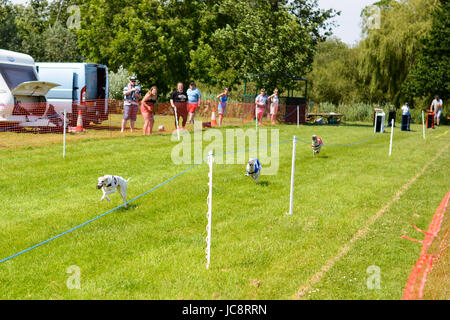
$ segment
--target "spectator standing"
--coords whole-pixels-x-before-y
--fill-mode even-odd
[[[219,127],[221,127],[226,110],[227,101],[228,101],[229,88],[230,87],[226,86],[223,92],[218,95],[217,98],[219,101],[218,107],[219,123]]]
[[[175,127],[177,127],[177,121],[179,124],[179,118],[182,117],[183,121],[181,127],[183,131],[187,121],[187,103],[188,99],[186,91],[184,89],[184,85],[181,81],[177,85],[177,90],[173,91],[170,97],[170,103],[172,108],[176,109],[175,116]]]
[[[256,114],[257,120],[261,126],[263,125],[262,120],[265,110],[266,105],[267,103],[268,97],[265,93],[265,89],[263,88],[261,91],[260,95],[257,96],[255,100],[256,108]]]
[[[405,103],[401,108],[402,112],[402,116],[407,116],[407,118],[406,131],[410,131],[410,122],[411,118],[410,109],[408,103],[409,102],[405,102]]]
[[[131,132],[134,132],[134,128],[137,117],[138,108],[139,104],[139,99],[141,98],[140,87],[136,85],[136,77],[132,76],[130,79],[129,84],[123,89],[124,99],[124,110],[122,123],[121,128],[121,132],[124,132],[126,125],[127,121],[130,120],[130,128]]]
[[[201,94],[199,90],[196,87],[194,82],[190,82],[190,88],[186,91],[188,98],[188,105],[187,107],[189,115],[188,123],[194,123],[194,117],[196,108],[199,106],[201,98]]]
[[[279,102],[278,89],[275,89],[274,92],[268,99],[270,102],[270,112],[272,126],[276,124],[277,115],[279,106]]]
[[[443,103],[442,98],[441,100],[437,94],[432,102],[430,108],[435,114],[435,123],[438,127],[440,124],[440,118],[442,114],[443,107]]]
[[[157,87],[153,86],[146,94],[142,100],[141,107],[141,114],[143,115],[144,121],[143,134],[146,135],[151,135],[152,133],[154,122],[154,105],[156,104],[157,98]]]

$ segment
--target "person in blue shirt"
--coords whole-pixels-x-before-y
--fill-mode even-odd
[[[201,98],[201,94],[199,90],[196,87],[194,82],[191,82],[189,88],[186,93],[187,93],[188,99],[188,112],[189,114],[188,123],[194,123],[194,119],[195,111],[199,105],[200,103]]]

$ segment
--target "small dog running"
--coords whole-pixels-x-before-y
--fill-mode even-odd
[[[313,150],[313,156],[320,153],[320,151],[323,145],[322,139],[321,138],[316,136],[317,135],[313,135],[312,138],[312,142],[311,146]]]
[[[260,174],[262,168],[258,159],[256,158],[250,158],[248,162],[246,167],[247,173],[245,176],[250,176],[254,179],[256,184],[257,184]]]
[[[103,193],[101,200],[107,199],[108,201],[112,201],[108,197],[108,195],[114,193],[117,189],[121,196],[127,208],[126,200],[127,196],[127,183],[130,179],[126,180],[120,176],[106,175],[98,178],[97,189],[102,189]]]

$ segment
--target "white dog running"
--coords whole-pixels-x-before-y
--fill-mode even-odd
[[[127,206],[126,202],[127,194],[127,183],[130,179],[126,180],[120,176],[106,175],[98,178],[97,188],[102,189],[103,193],[101,200],[108,199],[106,200],[111,201],[107,195],[114,193],[117,189],[120,194],[121,195],[126,207]]]
[[[260,164],[259,160],[256,158],[250,158],[248,162],[246,167],[247,171],[247,174],[244,176],[251,176],[254,180],[255,178],[255,183],[257,183],[261,172],[262,167]]]

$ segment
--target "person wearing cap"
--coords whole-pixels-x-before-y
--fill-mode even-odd
[[[179,117],[181,116],[183,120],[181,127],[183,131],[187,121],[187,107],[188,97],[186,92],[184,89],[184,85],[181,81],[177,85],[177,89],[171,93],[170,98],[170,102],[172,109],[176,109],[175,116],[175,126],[177,129],[177,125]]]
[[[136,77],[132,76],[130,79],[129,84],[123,89],[124,99],[124,111],[122,123],[121,128],[121,132],[124,132],[126,125],[127,121],[130,120],[130,128],[131,132],[134,132],[134,128],[137,117],[138,110],[139,106],[139,99],[141,98],[140,87],[136,85]]]
[[[187,105],[189,120],[188,118],[188,123],[194,123],[194,119],[195,111],[199,104],[200,104],[201,94],[200,92],[196,87],[194,82],[191,82],[187,91],[188,101],[188,105]]]
[[[435,123],[438,127],[440,124],[440,119],[442,112],[443,107],[443,103],[442,98],[441,100],[437,94],[432,102],[430,108],[435,114]]]

